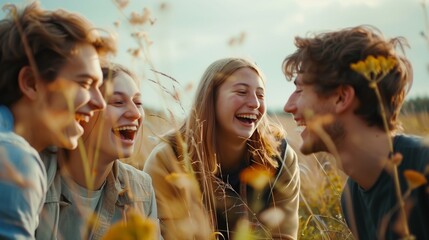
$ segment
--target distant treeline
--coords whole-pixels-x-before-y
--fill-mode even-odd
[[[418,113],[427,112],[429,113],[429,96],[422,96],[424,97],[418,96],[420,97],[409,98],[411,99],[406,100],[402,108],[401,113],[408,114]],[[271,115],[281,115],[285,114],[282,109],[268,109],[268,114]]]
[[[416,113],[429,112],[429,96],[424,96],[426,97],[417,97],[409,99],[405,102],[402,108],[402,113],[406,113],[407,114],[412,113]]]
[[[425,97],[418,96],[420,97],[416,97],[406,100],[402,108],[401,113],[412,114],[412,113],[416,113],[429,112],[429,96],[423,96]],[[152,115],[157,116],[161,116],[165,117],[165,115],[160,109],[154,108],[145,107],[146,117],[148,117]],[[282,109],[268,109],[268,114],[271,115],[286,115],[286,113],[284,113]]]

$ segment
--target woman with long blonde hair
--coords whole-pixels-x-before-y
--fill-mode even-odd
[[[166,136],[165,141],[158,145],[150,155],[145,165],[145,169],[152,177],[156,194],[162,233],[165,239],[207,239],[218,234],[223,239],[230,239],[236,231],[239,222],[249,223],[253,226],[257,236],[261,238],[286,239],[296,239],[298,227],[299,175],[296,153],[286,144],[284,131],[268,120],[264,99],[265,91],[265,81],[262,73],[256,65],[246,59],[238,58],[226,58],[213,62],[202,76],[190,114],[178,131]],[[266,183],[261,186],[252,181],[256,173],[268,177]],[[275,222],[269,221],[275,217],[280,220]]]

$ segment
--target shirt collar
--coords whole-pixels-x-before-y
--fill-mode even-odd
[[[13,131],[14,125],[14,119],[12,113],[9,108],[3,105],[0,105],[0,132]]]

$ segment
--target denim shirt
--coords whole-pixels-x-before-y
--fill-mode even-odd
[[[0,105],[0,239],[34,239],[34,234],[39,222],[39,214],[42,209],[47,189],[46,171],[38,153],[25,139],[14,132],[14,119],[10,110],[6,107]]]
[[[155,194],[152,185],[152,180],[146,173],[120,161],[116,160],[111,171],[107,177],[101,199],[101,204],[102,208],[97,211],[98,215],[90,228],[90,233],[86,236],[81,236],[81,233],[76,233],[76,236],[60,236],[59,224],[60,216],[63,209],[73,207],[79,207],[74,205],[73,199],[67,199],[63,193],[61,187],[62,177],[59,171],[55,154],[46,155],[42,152],[42,158],[47,165],[49,188],[41,216],[40,225],[36,232],[36,239],[50,240],[63,239],[80,239],[81,237],[85,239],[101,239],[115,222],[122,220],[128,207],[133,207],[140,213],[156,222],[159,225],[158,221]],[[87,219],[91,216],[86,216]],[[159,236],[160,240],[163,237]]]

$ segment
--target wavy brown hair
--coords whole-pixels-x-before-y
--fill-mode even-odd
[[[305,73],[304,83],[314,85],[316,92],[321,96],[327,96],[340,85],[348,85],[352,86],[359,101],[359,105],[355,111],[357,115],[362,117],[371,126],[376,126],[384,130],[381,112],[375,92],[369,87],[368,80],[350,68],[350,64],[366,59],[370,55],[375,56],[394,57],[398,63],[378,84],[379,88],[386,111],[389,129],[394,131],[399,125],[397,118],[405,97],[412,83],[412,68],[410,62],[402,55],[397,52],[398,47],[401,52],[407,44],[406,40],[401,37],[386,39],[379,30],[371,26],[357,26],[336,31],[317,34],[309,38],[295,37],[295,44],[298,49],[292,54],[286,57],[283,63],[283,71],[289,80],[295,77],[297,73]]]
[[[0,21],[0,104],[8,106],[12,105],[21,98],[22,94],[18,85],[18,75],[20,70],[26,66],[31,66],[33,70],[43,81],[50,82],[56,78],[59,71],[66,63],[78,44],[88,43],[94,47],[99,55],[102,56],[115,51],[115,43],[112,37],[99,35],[100,32],[95,29],[86,19],[79,15],[62,10],[49,11],[40,8],[38,2],[33,2],[24,8],[19,10],[15,5],[10,4],[3,7],[3,9],[9,10],[7,16]]]

